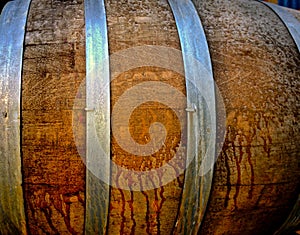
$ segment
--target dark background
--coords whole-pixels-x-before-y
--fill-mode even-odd
[[[1,13],[3,8],[7,2],[12,1],[10,0],[0,0],[0,13]]]
[[[278,0],[278,5],[279,5],[292,8],[297,9],[299,9],[300,11],[300,0]],[[0,0],[0,13],[1,13],[3,8],[7,2],[11,1],[13,0]]]

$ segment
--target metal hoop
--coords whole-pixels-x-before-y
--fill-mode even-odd
[[[298,48],[298,49],[300,53],[300,22],[288,11],[282,7],[271,3],[260,1],[262,3],[267,6],[278,15],[278,16],[285,25],[290,33]]]
[[[176,233],[193,234],[197,234],[202,219],[205,211],[209,196],[212,182],[213,172],[213,167],[215,160],[216,148],[216,111],[215,90],[210,56],[208,46],[203,28],[198,14],[192,2],[193,1],[184,1],[168,0],[173,12],[177,26],[180,39],[186,78],[192,79],[192,83],[186,82],[188,111],[188,129],[187,158],[193,158],[192,162],[185,172],[185,180],[182,199],[177,222],[174,229]],[[194,88],[199,88],[204,94],[205,99],[200,98]],[[192,61],[196,59],[204,66],[200,67]],[[205,90],[197,85],[201,79],[201,84],[205,84]]]
[[[0,225],[0,234],[23,234],[26,230],[26,226],[24,205],[22,185],[21,158],[20,144],[21,146],[20,127],[21,88],[22,65],[25,28],[30,2],[30,0],[16,0],[7,4],[4,8],[0,17],[0,109],[0,163]]]
[[[85,7],[86,35],[86,111],[87,125],[86,157],[87,174],[86,179],[86,199],[86,215],[85,230],[86,234],[105,234],[107,223],[107,218],[109,206],[109,186],[88,170],[96,168],[90,166],[96,163],[101,165],[101,173],[102,177],[106,177],[108,183],[110,174],[109,172],[110,168],[109,164],[103,165],[106,161],[99,161],[96,158],[98,154],[102,154],[101,158],[105,158],[110,156],[110,87],[102,84],[110,84],[109,65],[108,39],[107,32],[106,16],[104,0],[85,0]],[[89,110],[98,110],[98,115],[102,116],[101,123],[101,129],[95,133],[95,112]],[[101,141],[101,145],[103,152],[100,152],[94,147],[99,145],[96,138],[97,134]]]

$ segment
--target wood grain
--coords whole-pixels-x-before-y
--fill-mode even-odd
[[[224,146],[216,165],[212,192],[207,212],[198,234],[272,234],[284,222],[296,201],[299,191],[299,121],[300,55],[283,24],[274,13],[257,1],[236,0],[235,4],[228,0],[212,0],[202,1],[194,0],[205,29],[212,58],[215,80],[224,99],[227,115],[227,133]],[[85,40],[83,0],[32,0],[26,32],[22,84],[22,146],[23,184],[28,234],[83,234],[84,226],[86,177],[84,164],[79,153],[85,150],[85,145],[80,150],[75,146],[72,123],[74,100],[78,89],[85,77]],[[168,184],[152,190],[137,192],[123,190],[117,187],[111,187],[107,234],[172,234],[176,219],[183,186],[183,175]],[[107,0],[106,5],[109,35],[110,54],[135,46],[158,45],[180,49],[176,26],[167,1],[135,0],[129,2],[124,0],[118,1]],[[126,153],[112,137],[112,161],[128,169],[143,170],[159,167],[174,156],[180,133],[176,118],[172,110],[156,102],[149,102],[134,110],[130,122],[131,133],[136,141],[143,144],[149,136],[149,125],[154,121],[163,122],[169,133],[167,147],[151,157],[136,157]],[[112,106],[125,91],[144,81],[163,81],[185,93],[184,77],[171,71],[156,67],[140,67],[120,74],[111,84]],[[85,129],[81,128],[81,142],[85,144]],[[118,172],[112,172],[112,177],[122,179]],[[83,113],[79,120],[84,124],[85,118]]]
[[[212,192],[206,216],[203,222],[200,234],[272,234],[286,219],[296,200],[299,192],[299,130],[299,98],[300,56],[298,50],[284,25],[272,11],[259,2],[240,0],[233,3],[227,0],[217,1],[194,1],[203,22],[209,45],[213,63],[215,79],[224,99],[227,115],[227,133],[222,152],[218,159],[215,170]]]
[[[48,0],[38,1],[32,0],[29,14],[25,44],[22,89],[22,136],[23,174],[26,211],[28,223],[28,233],[33,234],[82,234],[84,223],[85,197],[85,166],[75,146],[72,127],[72,110],[76,93],[80,84],[85,77],[85,53],[83,5],[83,1],[70,1]]]
[[[140,192],[123,190],[116,187],[111,187],[111,192],[108,234],[171,234],[175,222],[181,195],[183,184],[183,175],[168,184],[155,189]],[[180,49],[178,36],[174,19],[167,1],[140,1],[136,0],[132,1],[114,1],[106,0],[106,6],[109,34],[109,44],[110,54],[132,47],[147,45],[155,45],[171,47],[176,49]],[[112,160],[121,166],[130,169],[145,171],[147,169],[153,169],[161,166],[167,161],[174,156],[170,153],[176,151],[176,147],[179,143],[181,130],[178,126],[175,116],[167,106],[161,106],[157,101],[139,106],[131,115],[130,124],[131,133],[136,141],[141,144],[146,143],[149,138],[149,126],[152,122],[159,121],[167,128],[168,132],[167,142],[165,145],[165,149],[153,155],[144,157],[131,155],[119,147],[114,137],[112,140]],[[183,77],[170,71],[155,67],[141,67],[120,74],[111,84],[111,100],[113,109],[114,104],[123,93],[141,82],[150,81],[158,81],[167,83],[173,86],[180,91],[185,92],[185,82]],[[112,177],[116,178],[120,177],[120,183],[124,176],[120,176],[117,172],[112,172]],[[184,111],[185,106],[181,107]]]

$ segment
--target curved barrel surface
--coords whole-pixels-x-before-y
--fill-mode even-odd
[[[299,102],[299,61],[300,57],[298,49],[288,30],[278,16],[264,4],[256,1],[237,1],[235,5],[228,1],[194,1],[196,7],[203,23],[210,49],[214,72],[214,77],[224,100],[227,116],[227,130],[226,137],[222,152],[217,161],[210,200],[202,226],[199,234],[273,234],[286,219],[296,200],[299,192],[299,170],[298,166],[299,156],[299,148],[295,143],[299,142],[299,126],[296,121],[299,117],[299,112],[297,106]]]
[[[212,104],[205,101],[196,107],[190,104],[187,98],[194,87],[193,83],[187,83],[191,69],[184,56],[185,44],[191,42],[183,36],[185,31],[197,32],[192,23],[186,29],[180,21],[187,22],[189,15],[176,14],[174,5],[166,0],[95,1],[101,5],[91,7],[92,0],[61,1],[57,0],[32,0],[26,25],[20,95],[15,97],[21,103],[20,112],[21,122],[13,127],[20,132],[21,142],[11,139],[16,144],[0,145],[17,151],[15,157],[19,164],[11,165],[19,178],[10,184],[19,187],[14,199],[16,207],[4,218],[0,208],[0,234],[12,231],[22,234],[229,234],[272,234],[284,224],[296,201],[299,193],[299,131],[300,53],[286,26],[272,10],[258,1],[235,0],[235,4],[228,0],[188,1],[189,6],[194,5],[194,22],[201,22],[205,35],[195,36],[194,42],[199,42],[199,51],[192,50],[193,57],[207,45],[211,59],[213,76],[216,86],[215,92],[223,98],[226,115],[226,136],[220,153],[217,157],[214,172],[210,171],[205,181],[199,166],[208,138],[209,128],[198,133],[201,139],[193,139],[188,135],[196,131],[189,129],[196,113],[205,112],[215,105],[217,122],[221,103]],[[97,152],[97,137],[109,153],[110,165],[92,158]],[[190,153],[190,139],[199,143],[198,162],[185,165]],[[0,201],[2,206],[11,191],[0,190]],[[222,139],[220,127],[216,126],[216,139]],[[117,123],[127,114],[125,126]],[[13,221],[13,226],[8,230],[6,221]],[[91,27],[95,22],[103,25],[99,28]],[[205,127],[209,124],[199,121],[199,126]],[[111,126],[109,133],[105,131],[109,122]],[[1,95],[0,112],[4,108]],[[99,181],[101,173],[108,177]],[[108,65],[110,76],[109,85],[107,79]],[[98,76],[104,70],[106,77]],[[105,115],[112,116],[108,121]]]

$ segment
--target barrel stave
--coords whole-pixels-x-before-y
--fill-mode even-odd
[[[111,234],[171,234],[176,221],[176,217],[183,185],[183,174],[179,178],[175,179],[168,184],[151,190],[145,190],[132,192],[115,187],[111,187],[111,192],[108,233]],[[129,5],[127,1],[117,1],[106,0],[106,7],[108,29],[109,47],[110,55],[132,47],[150,45],[172,47],[170,48],[180,49],[179,39],[174,18],[167,1],[131,1]],[[132,134],[136,141],[145,144],[145,140],[149,134],[149,123],[159,121],[167,128],[169,134],[164,150],[150,156],[144,157],[137,157],[143,161],[133,161],[131,156],[119,147],[112,135],[112,160],[121,166],[130,169],[143,171],[160,167],[162,163],[166,163],[173,155],[172,155],[179,143],[181,131],[176,124],[176,116],[170,112],[169,107],[161,106],[156,101],[137,108],[137,111],[132,113],[130,128],[133,130]],[[112,77],[111,90],[111,95],[112,109],[122,94],[136,85],[148,81],[163,82],[168,84],[185,93],[185,82],[183,77],[171,71],[161,68],[144,66],[120,74],[117,78]],[[112,172],[112,178],[118,177],[118,172]],[[114,72],[113,67],[110,74],[113,76]],[[184,103],[181,110],[185,109]],[[155,60],[155,58],[149,58],[149,60]],[[151,161],[151,166],[147,163]],[[184,153],[181,153],[184,159]],[[157,175],[158,178],[162,176]]]
[[[83,6],[83,1],[33,1],[30,8],[25,39],[22,82],[22,157],[25,206],[27,221],[28,232],[32,234],[82,234],[84,224],[85,196],[85,166],[77,150],[74,140],[72,126],[72,109],[77,90],[85,76],[85,52]]]
[[[272,234],[284,221],[296,200],[299,183],[299,170],[298,166],[299,152],[296,142],[299,142],[299,127],[296,123],[299,116],[297,108],[299,93],[299,78],[300,74],[299,65],[299,51],[284,25],[274,13],[261,3],[253,1],[237,1],[235,5],[228,1],[194,1],[203,23],[211,53],[215,79],[225,102],[227,117],[227,133],[222,152],[219,157],[216,165],[211,196],[207,212],[199,234]]]

